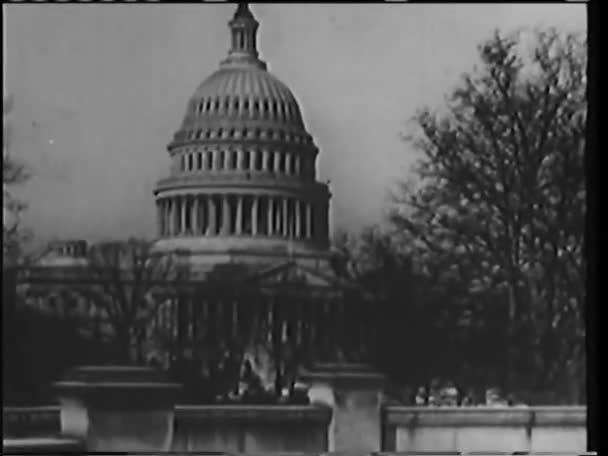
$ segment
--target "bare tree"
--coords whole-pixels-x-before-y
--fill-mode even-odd
[[[20,215],[26,208],[26,204],[15,196],[15,188],[29,179],[30,175],[25,165],[11,153],[11,130],[8,117],[13,108],[13,97],[8,97],[3,100],[3,266],[9,266],[18,263],[23,255],[23,244],[29,237],[29,233],[22,228],[20,221]]]
[[[155,250],[153,242],[132,238],[125,242],[104,242],[91,247],[87,256],[87,267],[84,273],[88,280],[77,287],[77,292],[84,296],[101,314],[103,318],[112,329],[112,335],[117,343],[122,362],[142,362],[142,344],[150,327],[160,308],[168,300],[177,300],[181,289],[189,276],[189,269],[180,259],[181,252],[162,252]]]
[[[444,110],[437,113],[425,108],[414,118],[420,130],[408,138],[423,155],[415,169],[418,182],[401,182],[394,196],[393,226],[415,238],[420,248],[420,254],[434,264],[451,267],[460,281],[467,284],[470,295],[485,295],[487,307],[500,301],[488,297],[500,289],[506,303],[509,353],[507,373],[533,369],[537,388],[557,387],[569,371],[578,377],[575,383],[580,391],[584,382],[584,343],[585,263],[583,258],[585,206],[584,154],[586,119],[586,41],[573,34],[562,35],[553,29],[520,32],[506,36],[497,33],[479,47],[481,67],[464,76],[462,84],[449,96]],[[507,378],[507,384],[513,388],[514,378]]]

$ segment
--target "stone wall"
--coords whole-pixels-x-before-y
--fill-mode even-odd
[[[391,406],[384,409],[383,418],[384,423],[383,450],[388,451],[411,452],[419,451],[432,452],[494,452],[498,451],[513,452],[584,452],[586,448],[586,407],[565,407],[559,406],[510,408],[460,407],[440,407],[436,408]]]
[[[247,405],[203,406],[176,406],[174,435],[172,451],[224,451],[246,453],[271,452],[322,452],[327,450],[328,429],[331,418],[331,410],[322,407],[293,405],[277,406]]]
[[[486,408],[480,407],[462,408],[440,407],[435,408],[391,406],[384,408],[382,414],[383,441],[382,450],[386,452],[450,452],[454,453],[489,452],[563,452],[581,453],[586,451],[586,407]],[[199,406],[177,405],[175,409],[172,451],[219,451],[249,453],[292,452],[320,454],[328,450],[329,431],[332,414],[331,409],[320,406],[269,406],[255,405]],[[59,407],[38,407],[18,408],[3,408],[3,423],[4,445],[10,447],[57,444],[62,446],[66,440],[48,440],[59,435]]]

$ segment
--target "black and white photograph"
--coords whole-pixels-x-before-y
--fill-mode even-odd
[[[3,454],[235,454],[252,455],[543,454],[576,455],[596,451],[597,433],[589,419],[594,404],[589,309],[597,304],[589,289],[590,155],[588,5],[584,3],[249,3],[190,2],[3,3]]]

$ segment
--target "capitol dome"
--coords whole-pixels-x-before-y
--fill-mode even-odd
[[[159,248],[186,249],[204,263],[231,261],[272,263],[287,256],[300,261],[317,263],[328,256],[329,238],[329,186],[316,181],[316,162],[319,151],[306,129],[296,97],[286,85],[268,71],[267,66],[258,56],[256,37],[258,24],[246,3],[241,3],[229,24],[231,32],[231,48],[219,68],[198,86],[188,103],[183,121],[167,147],[172,163],[170,175],[159,181],[155,191],[158,213]]]

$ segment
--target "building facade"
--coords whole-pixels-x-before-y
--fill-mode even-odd
[[[316,165],[319,150],[305,126],[297,100],[288,87],[269,72],[266,63],[259,58],[257,47],[258,23],[246,3],[240,3],[230,23],[231,45],[227,58],[220,63],[219,69],[202,82],[190,99],[182,124],[167,148],[171,159],[170,175],[159,181],[155,190],[158,222],[158,248],[162,250],[184,250],[189,252],[193,266],[203,270],[216,264],[232,262],[270,266],[290,259],[317,270],[327,269],[329,254],[329,209],[330,193],[328,185],[317,181]]]

